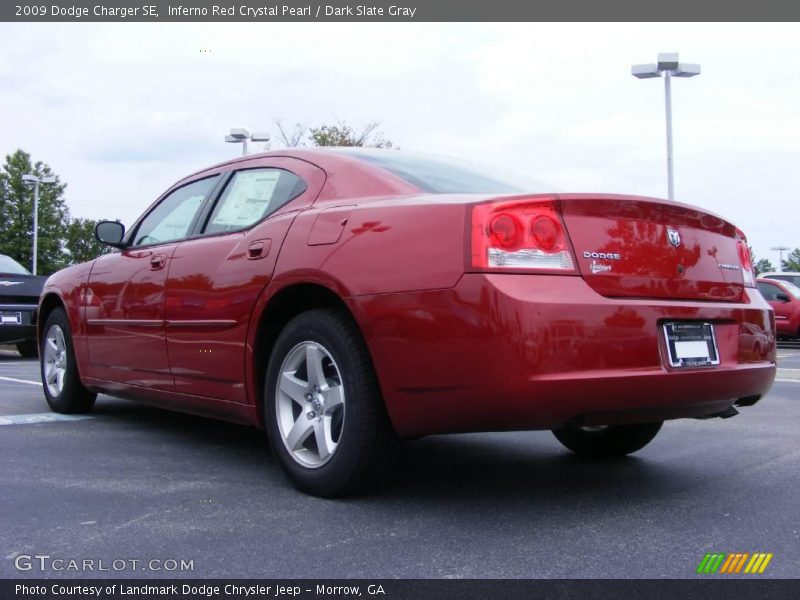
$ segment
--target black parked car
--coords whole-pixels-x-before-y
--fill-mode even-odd
[[[32,358],[38,355],[36,336],[36,314],[38,303],[46,277],[33,275],[16,261],[5,255],[0,254],[0,344],[15,344],[21,356]]]

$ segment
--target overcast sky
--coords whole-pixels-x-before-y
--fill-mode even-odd
[[[402,148],[456,156],[527,173],[565,191],[630,193],[666,197],[663,81],[633,79],[630,64],[654,61],[658,52],[680,52],[681,60],[702,64],[702,76],[673,82],[676,199],[704,207],[733,221],[746,232],[758,256],[777,261],[771,245],[800,246],[800,27],[796,24],[177,24],[4,24],[0,25],[0,152],[5,155],[20,147],[46,162],[68,183],[67,202],[74,217],[119,218],[128,225],[171,183],[192,171],[241,154],[240,147],[221,141],[230,126],[274,131],[273,119],[314,125],[340,118],[355,125],[378,119],[386,137]]]

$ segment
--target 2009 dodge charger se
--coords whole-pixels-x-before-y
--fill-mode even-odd
[[[160,197],[126,233],[119,222],[101,222],[95,234],[119,250],[59,272],[47,280],[39,308],[39,339],[44,391],[52,410],[71,413],[90,410],[99,391],[165,407],[265,427],[275,456],[298,489],[325,497],[353,493],[371,484],[382,471],[397,439],[447,432],[550,429],[571,450],[587,456],[612,456],[635,452],[653,439],[665,419],[733,415],[766,394],[775,376],[775,325],[772,311],[756,289],[745,236],[733,224],[697,208],[663,200],[629,196],[555,193],[449,160],[391,150],[339,149],[295,149],[256,155],[215,166],[181,180]]]

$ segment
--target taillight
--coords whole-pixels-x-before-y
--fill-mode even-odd
[[[755,276],[750,251],[745,239],[737,241],[737,245],[738,253],[743,275],[743,282],[746,287],[756,287]]]
[[[473,267],[481,269],[536,270],[545,270],[561,272],[575,272],[575,265],[563,223],[552,199],[528,199],[520,200],[492,202],[475,205],[472,209],[471,254]]]

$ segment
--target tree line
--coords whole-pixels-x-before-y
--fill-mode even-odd
[[[759,259],[757,261],[753,253],[753,264],[756,275],[767,272],[782,271],[800,272],[800,248],[794,248],[781,263],[781,268],[776,269],[771,261],[767,259]]]
[[[95,238],[93,234],[96,221],[91,219],[73,218],[70,214],[64,198],[64,192],[67,186],[47,164],[41,161],[32,162],[31,155],[20,149],[6,157],[0,175],[0,253],[9,256],[30,270],[32,264],[33,242],[33,188],[23,182],[22,175],[32,174],[38,177],[55,176],[55,183],[40,184],[38,226],[38,274],[48,275],[64,267],[96,258],[106,250]]]

